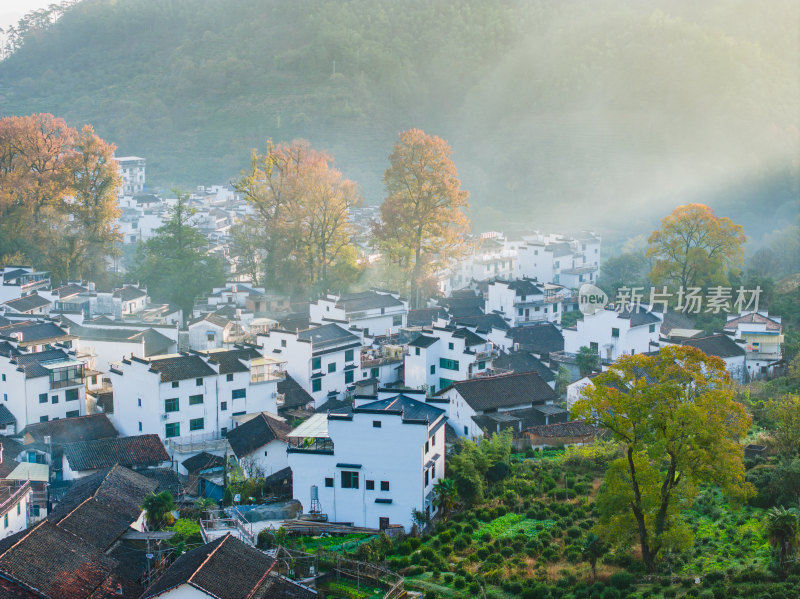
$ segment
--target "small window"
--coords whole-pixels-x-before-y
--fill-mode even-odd
[[[189,405],[198,405],[203,403],[203,396],[204,395],[201,394],[197,395],[193,395],[189,397]]]
[[[143,428],[142,427],[142,422],[138,422],[138,431],[141,432],[142,432]]]
[[[366,490],[374,490],[375,486],[374,480],[366,480],[365,483]]]
[[[202,386],[203,384],[203,378],[196,378],[196,386]]]
[[[282,339],[280,342],[280,346],[284,348],[287,346],[287,343],[285,339]]]
[[[169,413],[170,412],[177,412],[179,409],[179,398],[171,398],[165,400],[165,412]]]
[[[336,370],[336,366],[335,362],[331,362],[333,363],[329,363],[327,369],[328,373],[334,373]]]
[[[202,430],[204,427],[204,419],[202,418],[198,418],[194,419],[190,419],[190,431]]]
[[[389,481],[381,481],[380,486],[381,491],[389,491],[390,489],[390,485]]]
[[[172,381],[171,385],[173,389],[174,388],[178,388],[179,386],[179,381]]]
[[[243,389],[236,389],[232,391],[232,399],[242,399],[246,397],[246,388],[241,388]]]
[[[224,438],[227,436],[228,428],[226,427],[222,427],[220,430],[221,437]]]
[[[380,420],[374,420],[372,424],[374,428],[381,428],[382,424]]]
[[[49,417],[47,416],[41,416],[39,421],[42,422],[47,422],[49,419]]]
[[[436,369],[435,365],[431,365],[430,368],[430,374],[435,374]]]
[[[359,489],[359,476],[358,472],[350,471],[341,471],[341,487],[351,489]]]
[[[167,423],[165,427],[165,437],[168,438],[176,437],[180,436],[180,423]]]
[[[325,487],[332,488],[334,485],[334,481],[333,477],[325,477]]]
[[[448,348],[449,350],[453,350],[454,349],[454,345],[451,341],[449,344],[448,342]]]
[[[371,377],[376,379],[379,378],[380,374],[380,370],[379,367],[376,367],[371,369]]]
[[[17,506],[17,515],[20,515],[21,513],[21,503],[18,503]]]
[[[614,338],[618,338],[619,336],[619,329],[617,328],[612,328],[611,331],[611,336]]]
[[[141,398],[137,398],[137,403],[138,407],[140,407],[142,406],[142,402]]]
[[[228,382],[232,382],[234,377],[233,378],[233,374],[230,374],[230,373],[226,375],[226,381]]]
[[[6,381],[6,374],[2,374],[2,381]]]
[[[650,333],[654,333],[655,331],[655,324],[651,324],[649,327],[649,331]]]
[[[90,384],[95,385],[97,384],[97,377],[98,376],[94,375],[90,377]]]
[[[354,378],[354,371],[352,370],[348,370],[350,371],[345,371],[345,384],[349,384],[353,382]]]
[[[345,355],[345,360],[346,362],[350,362],[354,361],[354,352],[351,348],[350,350],[346,350]]]
[[[394,315],[393,318],[392,326],[396,327],[397,326],[402,326],[402,315]]]
[[[267,456],[268,455],[268,451],[264,451],[264,456]]]
[[[424,475],[424,486],[427,486],[429,482],[429,474],[428,470],[425,470]]]
[[[7,512],[4,516],[4,528],[8,528],[9,524],[9,520]]]
[[[418,356],[421,354],[421,351],[419,347],[416,347],[415,350],[415,355]]]
[[[79,417],[80,415],[79,410],[74,410],[70,411],[67,411],[65,415],[66,418],[72,418]]]
[[[48,399],[47,393],[43,393],[39,394],[39,403],[47,403]]]
[[[321,379],[316,379],[312,380],[312,392],[317,392],[321,390]]]
[[[51,398],[51,403],[54,404],[58,404],[59,402],[59,400],[58,395],[52,395]]]
[[[429,443],[427,440],[425,443],[425,453],[428,453],[429,451]]]
[[[464,431],[464,435],[468,435],[468,427],[465,425],[463,429]]]
[[[221,402],[220,403],[220,411],[227,411],[227,402],[223,401]]]
[[[316,358],[312,358],[312,370],[321,370],[321,358],[317,357]]]

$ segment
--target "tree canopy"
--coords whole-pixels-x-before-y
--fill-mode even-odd
[[[604,373],[595,377],[573,409],[573,414],[600,426],[622,445],[625,455],[611,462],[598,497],[600,536],[624,546],[638,539],[644,564],[652,571],[663,552],[684,547],[690,542],[691,533],[682,516],[682,510],[690,507],[702,483],[715,484],[736,501],[744,499],[753,493],[752,485],[744,481],[743,449],[740,443],[750,424],[750,418],[742,405],[734,401],[730,378],[721,359],[707,356],[696,348],[668,345],[652,356],[641,355],[623,356]]]

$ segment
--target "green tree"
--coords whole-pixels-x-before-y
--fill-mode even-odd
[[[794,394],[789,394],[777,399],[769,400],[765,405],[766,416],[773,424],[772,436],[776,450],[782,458],[792,458],[800,455],[800,395]]]
[[[774,507],[767,512],[766,521],[766,532],[776,557],[777,564],[783,577],[785,577],[789,564],[797,555],[800,538],[800,520],[796,508]]]
[[[454,508],[458,497],[458,493],[454,481],[449,478],[441,478],[434,483],[433,494],[433,500],[443,520],[447,520],[450,513]]]
[[[650,273],[651,280],[656,284],[679,286],[684,288],[711,285],[724,285],[728,283],[727,275],[731,272],[737,272],[743,261],[743,245],[746,240],[742,227],[733,223],[728,217],[717,217],[710,207],[700,204],[691,204],[677,207],[670,215],[662,219],[661,227],[650,235],[647,256],[655,261]]]
[[[158,494],[152,493],[143,500],[142,508],[145,512],[145,515],[148,526],[151,530],[157,530],[173,523],[173,518],[171,512],[175,510],[175,505],[174,500],[169,491],[164,491]]]
[[[469,221],[466,214],[468,193],[461,189],[456,167],[450,157],[452,152],[447,142],[439,137],[429,135],[418,129],[411,129],[400,134],[389,159],[390,165],[382,177],[388,194],[381,207],[381,220],[375,231],[380,249],[389,260],[401,266],[407,274],[407,284],[414,307],[419,306],[430,292],[430,278],[437,269],[462,256],[467,250],[466,236],[469,231]]]
[[[570,374],[568,369],[563,365],[561,365],[558,370],[555,376],[555,389],[558,394],[563,397],[566,392],[566,389],[570,382]]]
[[[586,376],[597,370],[600,365],[600,359],[597,352],[585,346],[580,347],[576,357],[576,364],[578,367],[581,376]]]
[[[593,379],[594,385],[586,389],[573,410],[576,415],[603,428],[623,447],[624,456],[611,462],[597,500],[599,511],[598,534],[622,546],[638,539],[644,564],[652,572],[661,553],[690,544],[691,533],[681,513],[694,502],[700,483],[715,484],[733,500],[743,500],[753,493],[752,486],[744,480],[743,451],[740,441],[749,427],[750,419],[742,405],[734,401],[730,378],[723,361],[690,347],[667,346],[653,356],[638,355],[621,357],[607,371]]]
[[[596,580],[596,562],[608,552],[608,548],[596,534],[590,533],[585,540],[582,549],[583,558],[589,563],[592,571],[592,581]]]
[[[144,284],[152,298],[176,304],[182,308],[185,315],[189,314],[196,298],[211,291],[213,287],[223,284],[225,280],[225,271],[220,257],[208,253],[208,241],[192,223],[196,211],[186,204],[188,196],[178,192],[176,204],[170,209],[168,217],[164,224],[155,231],[155,236],[138,246],[134,263],[129,270],[130,277]]]

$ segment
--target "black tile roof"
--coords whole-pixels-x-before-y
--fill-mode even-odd
[[[0,337],[9,337],[14,333],[19,333],[21,336],[21,342],[26,343],[68,337],[67,333],[53,322],[48,322],[27,320],[22,322],[13,322],[4,326],[0,327]]]
[[[442,307],[434,307],[432,308],[426,308],[410,310],[408,311],[407,320],[407,326],[430,326],[439,318],[448,319],[448,312]]]
[[[53,420],[30,424],[20,432],[20,436],[30,435],[34,441],[44,442],[44,436],[51,436],[50,442],[54,445],[118,437],[118,432],[105,414],[94,414],[74,418]]]
[[[124,286],[123,288],[116,290],[112,294],[114,298],[118,298],[124,301],[129,301],[137,299],[143,297],[147,295],[146,291],[140,289],[136,287],[130,286]]]
[[[12,413],[8,409],[4,404],[0,404],[0,426],[6,426],[12,424],[16,425],[16,419]]]
[[[513,343],[519,343],[520,349],[539,354],[543,354],[560,351],[564,350],[564,341],[563,336],[556,326],[551,323],[545,323],[528,326],[511,328],[507,335],[512,338]]]
[[[211,352],[207,354],[209,361],[219,365],[220,370],[220,374],[228,374],[240,372],[249,372],[249,368],[241,360],[251,360],[263,356],[255,347],[247,347],[234,349],[222,352]]]
[[[452,325],[462,326],[475,327],[477,332],[488,333],[491,329],[508,330],[510,326],[509,322],[499,314],[492,312],[492,313],[475,316],[470,316],[456,317],[451,320]]]
[[[195,355],[182,355],[165,358],[156,358],[149,361],[149,368],[161,374],[161,382],[167,382],[199,378],[210,376],[215,376],[216,372],[200,357]]]
[[[229,431],[227,435],[227,439],[236,456],[241,459],[259,448],[276,439],[285,441],[292,427],[286,423],[277,420],[262,413]]]
[[[311,341],[315,350],[336,346],[341,344],[359,342],[360,338],[351,332],[334,323],[330,323],[321,326],[305,330],[298,333],[298,339],[307,340]]]
[[[464,339],[465,347],[469,348],[474,346],[486,344],[487,340],[466,328],[461,328],[452,333],[453,338],[460,338]]]
[[[661,324],[661,320],[654,314],[648,311],[643,307],[640,306],[633,310],[626,310],[618,313],[618,318],[630,320],[630,327],[634,327],[639,326],[657,323]]]
[[[147,434],[129,437],[113,438],[79,442],[65,444],[63,448],[64,456],[72,470],[76,471],[93,470],[105,468],[118,464],[125,466],[144,466],[157,465],[171,460],[157,434]]]
[[[314,599],[319,596],[316,591],[297,582],[275,573],[271,573],[267,578],[258,599]]]
[[[40,352],[20,354],[12,360],[25,372],[26,378],[32,378],[48,376],[51,371],[44,367],[42,364],[57,361],[74,359],[61,349],[54,349]]]
[[[109,341],[139,343],[144,342],[144,357],[149,357],[165,353],[174,345],[175,341],[152,328],[141,331],[136,329],[89,327],[85,327],[64,318],[71,334],[78,336],[81,340],[92,341]]]
[[[472,409],[478,412],[489,409],[522,405],[544,404],[549,401],[554,401],[558,398],[555,392],[538,373],[534,372],[522,373],[474,379],[456,382],[436,395],[441,395],[449,389],[454,388]]]
[[[446,308],[452,317],[478,316],[483,314],[484,302],[482,297],[476,296],[474,297],[459,297],[443,298],[438,300],[439,305]]]
[[[284,330],[289,331],[300,331],[308,329],[310,325],[310,320],[308,312],[304,313],[291,313],[279,320],[279,327]]]
[[[22,297],[7,301],[3,304],[19,312],[26,312],[44,307],[50,305],[50,301],[40,296],[35,292]]]
[[[138,473],[156,482],[158,486],[152,491],[157,494],[167,490],[174,498],[178,498],[184,494],[185,490],[176,472],[171,468],[149,468],[138,471]]]
[[[547,383],[555,380],[554,374],[544,363],[529,352],[520,351],[501,355],[493,360],[492,365],[495,368],[499,368],[511,370],[516,373],[533,372],[537,372]]]
[[[224,458],[207,452],[203,451],[185,460],[181,463],[186,470],[191,474],[195,474],[203,470],[221,467],[224,465]]]
[[[278,382],[277,387],[278,393],[284,395],[284,402],[280,409],[283,410],[305,407],[310,403],[314,403],[314,398],[298,383],[289,375],[287,374],[284,380]]]
[[[506,283],[509,288],[515,291],[515,294],[520,296],[539,295],[543,295],[543,288],[532,281],[525,279],[511,281]]]
[[[429,336],[421,334],[409,343],[409,346],[414,347],[418,347],[425,348],[429,347],[438,341],[438,337]]]
[[[342,295],[339,299],[336,306],[344,309],[346,313],[382,308],[402,306],[403,304],[400,300],[389,294],[382,294],[371,291]]]
[[[142,599],[148,599],[183,584],[188,584],[218,599],[243,599],[252,596],[264,586],[268,575],[275,563],[274,559],[228,534],[203,546],[188,552],[179,557],[153,585],[142,594]]]
[[[708,355],[723,358],[727,358],[741,356],[745,355],[745,349],[725,334],[717,334],[705,337],[687,339],[682,342],[682,345],[696,347]]]
[[[330,399],[314,409],[314,413],[326,413],[330,412],[335,413],[349,413],[353,406],[352,402],[346,400]]]
[[[381,411],[389,413],[398,412],[402,414],[403,421],[424,421],[432,423],[438,418],[446,412],[441,409],[402,394],[396,396],[362,404],[357,407],[353,408],[353,412],[357,413],[361,412],[370,413],[377,411]]]

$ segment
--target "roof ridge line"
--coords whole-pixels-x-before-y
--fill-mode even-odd
[[[50,522],[45,517],[41,522],[32,527],[28,529],[28,533],[24,535],[16,542],[2,553],[0,553],[0,558],[16,547],[26,539],[36,530],[47,522]]]
[[[232,536],[231,533],[226,533],[222,540],[208,555],[192,574],[191,576],[187,578],[187,583],[191,583],[194,577],[205,565],[218,550],[226,541],[226,540]]]

